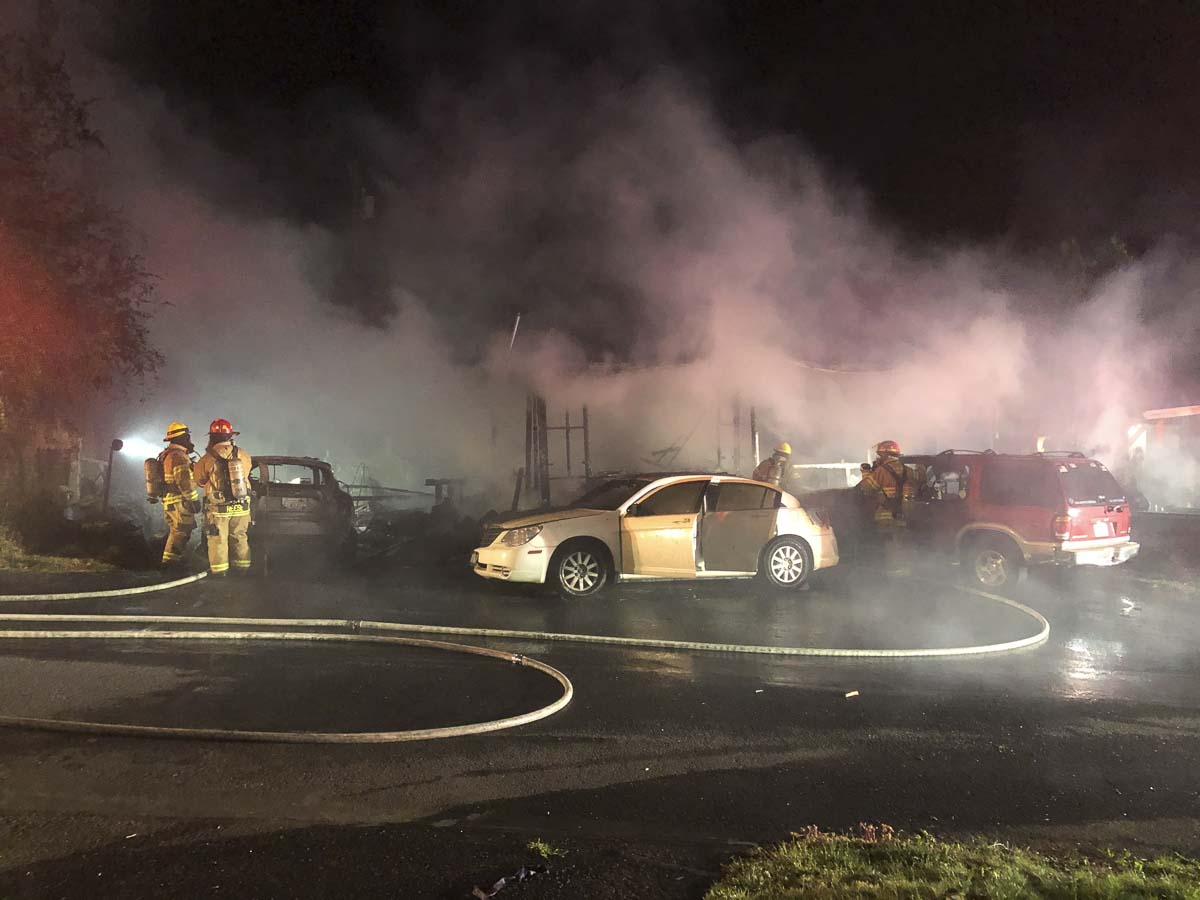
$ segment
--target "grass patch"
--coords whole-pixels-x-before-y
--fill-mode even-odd
[[[544,860],[549,860],[555,857],[566,857],[567,851],[559,848],[540,838],[536,838],[528,842],[527,849],[536,853]]]
[[[116,570],[114,566],[98,560],[63,556],[33,554],[26,552],[12,532],[6,528],[0,526],[0,570],[6,570],[40,574],[51,574],[81,572],[111,572]]]
[[[1182,898],[1200,900],[1200,862],[1175,856],[1144,860],[1131,854],[1108,851],[1094,856],[1052,857],[1031,850],[998,843],[941,841],[927,834],[901,835],[886,826],[861,825],[853,834],[823,834],[814,825],[779,846],[760,849],[727,865],[719,882],[707,891],[706,900],[765,900],[769,898],[816,898],[820,900],[938,898],[1045,898],[1081,900],[1128,898]]]

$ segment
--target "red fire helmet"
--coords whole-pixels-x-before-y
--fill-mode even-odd
[[[222,419],[214,419],[211,423],[209,429],[209,435],[232,436],[240,433],[235,431],[232,425],[228,420]]]
[[[875,449],[876,455],[888,455],[901,456],[901,449],[898,443],[893,440],[885,440],[876,445]]]

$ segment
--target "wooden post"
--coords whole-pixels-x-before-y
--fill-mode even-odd
[[[589,414],[587,405],[583,405],[582,410],[583,444],[584,464],[584,470],[585,478],[590,479],[592,475],[590,453],[590,437]]]
[[[108,456],[108,463],[106,468],[103,499],[102,506],[102,513],[108,513],[112,474],[113,458],[115,452],[121,450],[123,446],[123,442],[119,439],[114,439],[110,444]]]
[[[551,502],[550,483],[550,461],[549,456],[547,411],[545,399],[539,395],[537,399],[537,420],[538,444],[540,451],[538,478],[542,505],[547,507]]]
[[[565,472],[568,477],[572,475],[571,450],[571,431],[570,414],[569,409],[565,412],[564,423],[564,430],[566,459]]]
[[[749,412],[751,446],[752,460],[756,468],[760,460],[760,451],[758,430],[756,412],[756,408],[751,406]]]
[[[525,423],[525,463],[523,471],[528,473],[532,473],[532,441],[533,437],[532,418],[532,394],[527,396]]]
[[[521,468],[517,470],[511,508],[513,512],[518,510],[524,482],[525,469]]]
[[[741,417],[740,396],[735,395],[733,402],[733,431],[734,435],[733,458],[733,470],[735,474],[741,474]]]

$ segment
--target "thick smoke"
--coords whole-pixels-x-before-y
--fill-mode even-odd
[[[169,420],[232,419],[251,451],[327,456],[348,472],[362,462],[386,482],[413,487],[428,475],[468,475],[495,482],[501,496],[521,458],[525,391],[544,393],[554,416],[589,405],[595,468],[647,467],[651,450],[684,444],[674,465],[715,466],[718,439],[729,449],[732,400],[755,406],[765,439],[790,439],[804,460],[862,459],[869,445],[887,436],[916,451],[961,446],[1031,451],[1037,434],[1122,462],[1126,426],[1182,380],[1171,373],[1196,333],[1196,271],[1172,247],[1159,248],[1100,282],[1082,284],[989,247],[913,247],[874,220],[869,195],[829,175],[797,138],[779,136],[737,141],[722,128],[699,90],[679,73],[658,70],[632,84],[597,73],[556,82],[516,64],[472,92],[429,83],[418,113],[406,128],[350,106],[312,121],[314,143],[331,130],[357,151],[350,163],[369,172],[352,221],[337,229],[223,201],[237,185],[257,191],[255,170],[234,152],[220,149],[160,95],[74,43],[69,58],[109,149],[102,158],[115,200],[147,235],[146,255],[168,305],[153,324],[169,366],[150,401],[118,411],[116,429],[152,436]],[[510,353],[510,329],[517,310],[523,323]]]

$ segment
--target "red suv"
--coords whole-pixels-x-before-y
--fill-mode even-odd
[[[980,586],[993,590],[1006,588],[1019,581],[1029,565],[1046,564],[1111,566],[1124,563],[1137,554],[1140,546],[1131,540],[1131,509],[1124,490],[1104,465],[1077,452],[1012,455],[983,451],[948,450],[936,455],[903,457],[908,473],[916,482],[913,499],[904,504],[907,537],[936,549],[955,553],[968,573]]]

